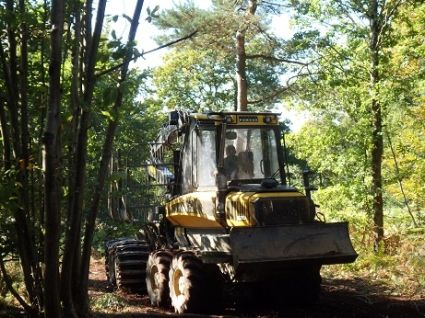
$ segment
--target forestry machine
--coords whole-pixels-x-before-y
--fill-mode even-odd
[[[307,186],[304,194],[288,184],[285,157],[281,144],[281,134],[278,123],[278,113],[229,112],[191,113],[174,111],[169,114],[169,123],[164,126],[151,146],[151,157],[149,171],[151,177],[166,185],[163,205],[157,208],[155,221],[145,225],[136,239],[117,239],[106,243],[106,269],[110,283],[122,288],[135,288],[148,293],[152,304],[158,306],[172,306],[177,313],[206,311],[231,300],[237,303],[271,301],[275,304],[314,302],[319,295],[321,282],[320,270],[322,265],[354,262],[357,256],[350,241],[347,222],[325,223],[317,218],[314,204],[310,197],[311,187]],[[167,169],[166,160],[173,162],[173,169]]]

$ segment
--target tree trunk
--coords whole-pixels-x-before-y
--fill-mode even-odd
[[[16,76],[12,76],[11,71],[10,65],[12,62],[10,59],[8,64],[6,53],[4,50],[3,45],[0,45],[0,57],[3,74],[5,85],[7,104],[11,126],[10,130],[11,130],[12,141],[11,144],[13,148],[12,151],[17,158],[21,157],[20,156],[20,146],[19,142],[20,140],[19,125],[17,103],[18,103],[15,89],[14,87],[16,83],[13,83],[13,78],[16,78]],[[16,51],[16,45],[15,48]]]
[[[8,116],[11,123],[10,128],[9,145],[13,148],[7,151],[9,158],[8,169],[17,169],[17,173],[15,182],[22,185],[16,190],[20,205],[13,210],[17,235],[17,245],[25,284],[31,304],[36,307],[39,305],[40,296],[36,295],[34,280],[37,276],[35,269],[36,267],[34,253],[35,248],[29,228],[29,223],[27,219],[29,207],[28,191],[29,192],[27,175],[26,170],[26,161],[22,156],[23,152],[22,141],[23,138],[29,139],[28,133],[21,133],[22,123],[19,122],[19,114],[21,112],[21,119],[28,122],[26,115],[26,108],[27,100],[25,87],[21,94],[23,108],[19,113],[18,67],[16,36],[16,24],[9,21],[7,27],[9,50],[9,59],[7,57],[2,44],[0,47],[0,57],[7,96],[7,104],[9,112]],[[27,57],[25,30],[22,30],[21,62],[25,65]],[[18,15],[16,14],[13,1],[9,0],[6,3],[7,12],[12,21]],[[21,78],[26,76],[24,68],[21,72]],[[9,134],[8,127],[3,130],[5,134]],[[14,167],[13,160],[19,164]],[[2,114],[3,119],[6,120],[6,116]]]
[[[236,50],[237,54],[236,61],[236,70],[237,92],[237,111],[247,111],[248,100],[247,99],[247,88],[246,69],[246,65],[245,42],[245,30],[238,30],[236,36]]]
[[[257,7],[257,0],[250,0],[247,10],[245,15],[247,20],[239,29],[236,34],[236,40],[235,44],[236,50],[236,72],[237,94],[237,111],[248,111],[248,86],[246,72],[246,63],[245,40],[245,36],[250,22],[249,21],[255,14]]]
[[[45,318],[56,318],[61,317],[61,310],[59,294],[59,250],[60,216],[59,190],[58,179],[60,170],[59,163],[59,139],[60,117],[61,85],[61,47],[64,16],[64,0],[53,0],[51,18],[52,23],[51,34],[51,57],[49,71],[50,76],[49,85],[49,97],[46,127],[43,137],[43,141],[45,149],[45,198],[46,220],[45,247]]]
[[[18,115],[18,86],[18,74],[17,70],[18,66],[17,55],[17,47],[15,29],[16,24],[10,22],[7,29],[9,46],[9,63],[8,74],[6,77],[11,81],[7,84],[9,87],[8,94],[10,94],[11,103],[9,105],[11,108],[12,129],[14,129],[13,134],[15,136],[19,136]],[[16,14],[14,11],[14,0],[6,0],[6,8],[8,13],[12,19],[17,19]],[[19,150],[20,152],[19,139],[15,141],[15,147],[16,157],[19,158],[20,157]]]
[[[3,161],[2,168],[4,168],[4,170],[9,170],[11,166],[11,150],[10,135],[7,123],[7,121],[5,109],[5,103],[6,101],[2,99],[1,95],[0,98],[0,131],[2,139],[3,147]]]
[[[125,62],[122,67],[121,72],[121,78],[117,96],[113,108],[113,118],[109,123],[106,136],[103,147],[101,162],[98,172],[97,181],[91,204],[89,213],[86,220],[84,243],[83,247],[81,269],[80,295],[81,313],[83,314],[87,314],[89,309],[88,302],[88,280],[90,260],[93,235],[101,197],[103,191],[108,169],[108,165],[111,159],[114,137],[118,125],[119,109],[121,108],[123,99],[122,85],[125,81],[127,76],[129,61],[133,52],[129,52],[125,58]],[[130,44],[134,42],[144,1],[145,0],[138,0],[136,5],[131,24],[127,43]]]
[[[20,75],[20,83],[21,117],[21,144],[22,150],[23,170],[23,178],[27,184],[28,182],[28,177],[26,172],[29,160],[29,153],[30,135],[29,131],[28,108],[28,28],[26,23],[24,19],[21,28],[21,52]],[[25,0],[20,0],[19,3],[21,16],[25,17]],[[25,206],[25,210],[29,210],[28,206]]]
[[[7,273],[3,259],[0,258],[0,277],[5,284],[8,290],[15,298],[18,302],[30,316],[31,317],[35,317],[37,316],[37,312],[28,304],[26,302],[16,290],[13,285],[14,281],[12,279]]]
[[[377,0],[370,0],[369,7],[370,38],[369,49],[371,58],[370,83],[371,104],[372,124],[372,147],[371,151],[372,161],[372,187],[373,205],[372,203],[373,212],[374,230],[375,236],[374,245],[375,251],[378,251],[379,245],[384,236],[383,196],[382,189],[382,167],[383,145],[382,116],[382,108],[379,100],[378,91],[378,85],[380,80],[379,71],[379,55],[380,51],[379,38],[380,26],[378,10],[378,4]]]
[[[109,188],[108,197],[108,213],[111,219],[113,220],[117,220],[118,218],[116,211],[117,211],[116,202],[117,202],[114,196],[113,195],[115,187],[115,181],[111,181]],[[109,164],[109,176],[112,176],[115,171],[115,156],[114,152],[112,152],[111,157]]]
[[[93,37],[88,41],[90,42],[85,67],[85,87],[82,112],[78,125],[76,145],[71,171],[72,177],[70,188],[71,197],[68,209],[69,220],[66,234],[64,255],[63,260],[61,290],[65,316],[78,318],[77,310],[74,303],[74,292],[77,292],[74,283],[77,285],[81,277],[77,272],[80,268],[80,261],[79,263],[80,251],[81,221],[82,217],[83,201],[83,197],[85,189],[86,166],[88,129],[90,117],[90,105],[92,101],[96,81],[94,74],[100,38],[102,30],[105,12],[106,0],[100,0],[98,4],[96,22]],[[86,29],[86,33],[90,33],[91,29]]]
[[[36,248],[34,233],[34,227],[28,224],[33,224],[35,212],[31,207],[30,200],[29,166],[30,156],[30,139],[28,109],[28,45],[29,35],[27,23],[25,19],[21,23],[21,46],[20,69],[19,77],[20,79],[20,102],[21,106],[20,113],[21,125],[20,129],[21,133],[21,149],[20,170],[18,178],[22,185],[20,189],[20,195],[23,208],[24,219],[26,231],[25,244],[30,260],[34,286],[34,294],[31,300],[32,304],[40,309],[43,307],[42,290],[42,271],[39,265],[39,261]],[[19,0],[19,10],[22,17],[26,16],[26,5],[24,0]]]

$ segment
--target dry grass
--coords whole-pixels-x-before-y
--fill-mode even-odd
[[[378,283],[386,287],[382,292],[389,296],[399,296],[411,299],[425,299],[425,239],[423,234],[419,230],[419,233],[392,234],[386,238],[382,247],[382,251],[377,253],[373,252],[372,240],[359,240],[353,237],[354,246],[359,255],[358,259],[352,264],[328,266],[324,267],[322,271],[323,276],[329,278],[338,278],[355,279],[360,278],[366,281]]]

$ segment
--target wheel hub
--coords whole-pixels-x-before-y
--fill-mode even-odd
[[[176,296],[182,295],[186,285],[186,280],[183,275],[181,271],[178,269],[174,272],[173,277],[173,285]]]

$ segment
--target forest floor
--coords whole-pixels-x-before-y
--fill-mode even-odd
[[[356,318],[365,317],[406,318],[425,317],[425,297],[401,295],[393,296],[389,295],[386,286],[378,285],[372,282],[354,278],[334,279],[323,278],[321,298],[318,303],[307,307],[295,306],[276,311],[258,306],[254,308],[246,309],[242,311],[231,308],[208,315],[175,315],[172,310],[159,309],[151,306],[148,296],[128,293],[121,291],[111,291],[108,286],[104,269],[104,259],[93,259],[91,264],[90,283],[90,295],[94,317],[105,318],[172,317],[227,317],[261,318],[294,317],[351,317]]]

